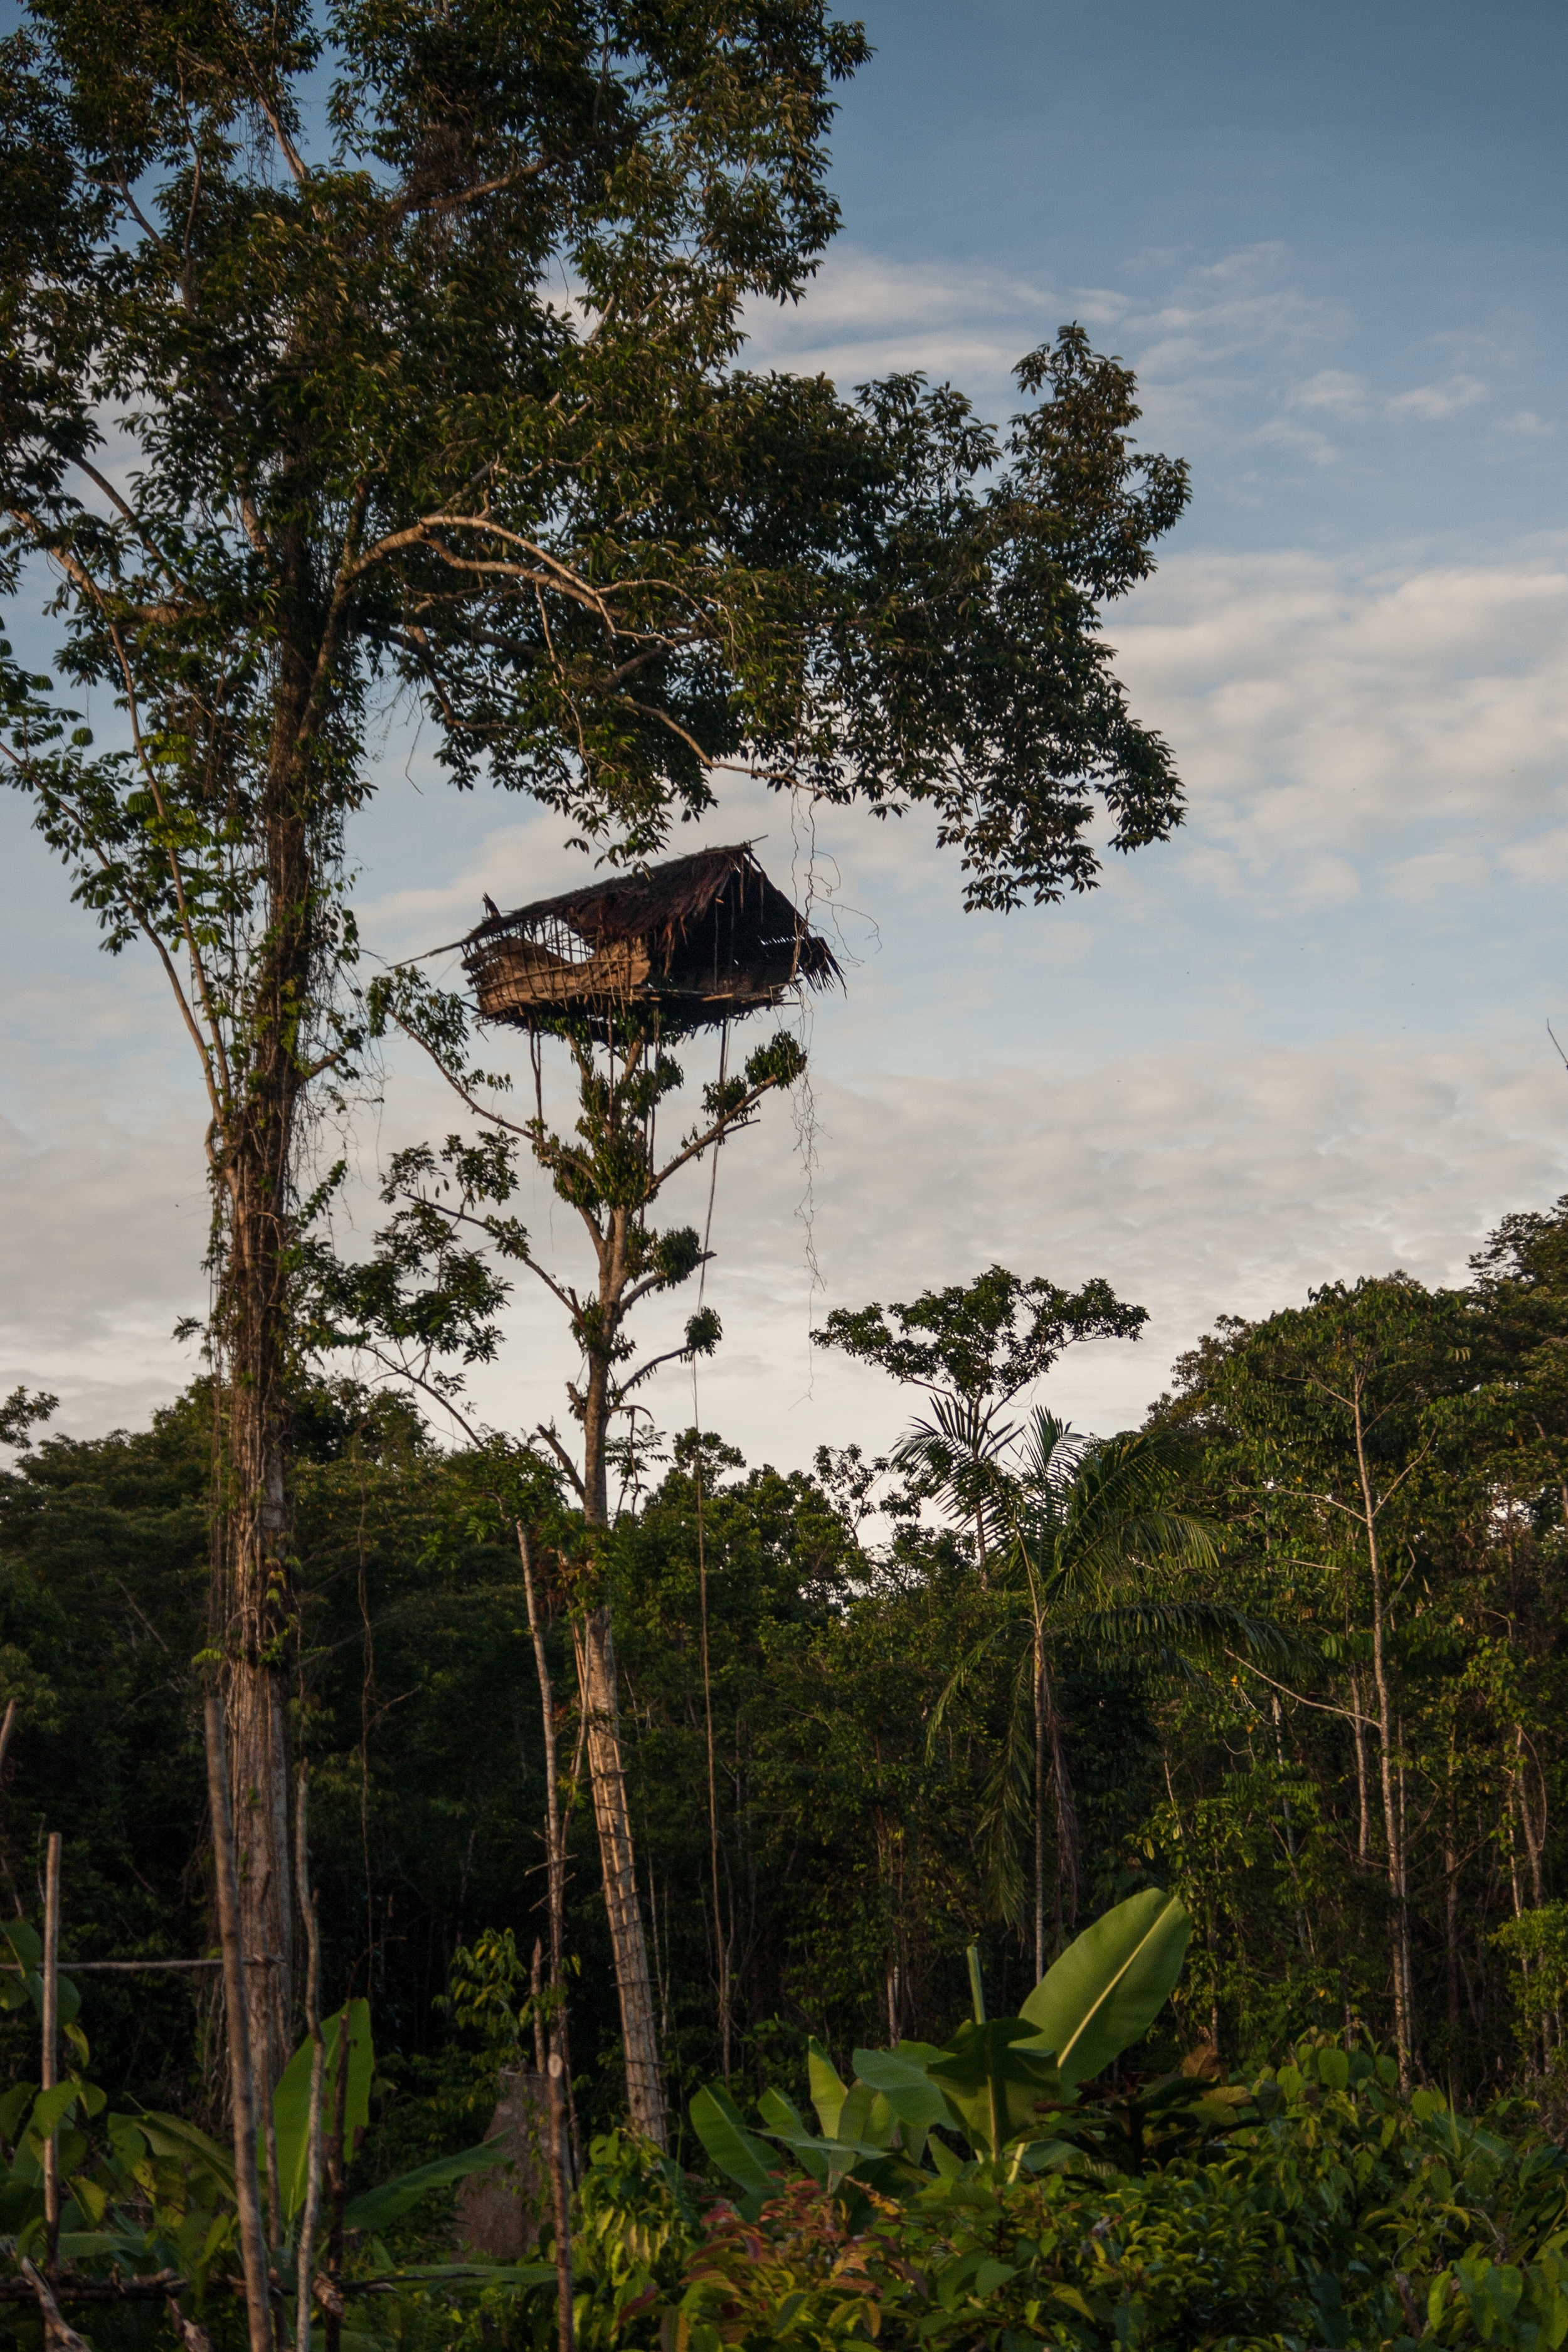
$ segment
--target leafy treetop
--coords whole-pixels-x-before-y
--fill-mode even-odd
[[[924,801],[967,869],[971,902],[1002,908],[1094,884],[1090,822],[1103,805],[1119,850],[1162,839],[1181,819],[1181,793],[1163,742],[1131,719],[1099,635],[1100,607],[1140,581],[1188,495],[1184,466],[1135,449],[1133,378],[1071,326],[1016,371],[1030,406],[999,436],[953,391],[905,374],[842,399],[829,381],[739,370],[744,303],[799,297],[838,218],[824,178],[833,88],[868,55],[863,33],[812,0],[531,1],[338,0],[328,7],[36,0],[0,57],[0,589],[17,593],[30,556],[50,557],[71,635],[63,667],[121,703],[135,758],[61,742],[26,678],[8,689],[13,751],[47,831],[117,943],[137,927],[190,947],[244,911],[250,860],[223,854],[286,804],[331,861],[332,821],[363,789],[365,731],[377,683],[420,704],[450,775],[527,790],[619,854],[641,855],[730,768],[887,812]],[[271,888],[310,893],[275,843]]]
[[[816,1341],[879,1366],[897,1380],[965,1404],[1000,1406],[1044,1375],[1069,1344],[1099,1338],[1136,1339],[1148,1318],[1145,1308],[1119,1301],[1107,1282],[1098,1277],[1071,1293],[1043,1277],[1023,1278],[994,1265],[970,1283],[926,1290],[911,1302],[874,1303],[859,1310],[835,1308]]]

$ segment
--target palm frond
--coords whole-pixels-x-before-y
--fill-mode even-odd
[[[1165,1599],[1146,1594],[1133,1601],[1080,1614],[1072,1626],[1074,1635],[1102,1654],[1122,1656],[1133,1652],[1148,1660],[1156,1651],[1183,1661],[1184,1679],[1194,1658],[1212,1664],[1233,1654],[1251,1664],[1300,1664],[1304,1647],[1284,1626],[1217,1601]]]
[[[929,1417],[916,1421],[894,1448],[890,1459],[953,1517],[980,1524],[987,1548],[1005,1543],[1016,1481],[1004,1458],[1018,1434],[1018,1424],[999,1419],[997,1406],[983,1409],[973,1399],[934,1396]]]
[[[1031,1661],[1026,1657],[1016,1678],[1006,1727],[996,1762],[984,1787],[977,1840],[987,1894],[999,1916],[1015,1926],[1025,1918],[1027,1903],[1027,1877],[1023,1854],[1033,1828],[1035,1800]]]
[[[994,1628],[960,1661],[942,1690],[932,1709],[927,1733],[928,1754],[942,1727],[950,1705],[965,1693],[984,1664],[1000,1649],[1009,1627],[1005,1622]]]
[[[1043,1407],[1036,1407],[1026,1423],[1015,1475],[1018,1485],[1026,1495],[1048,1495],[1060,1499],[1068,1495],[1084,1455],[1092,1449],[1093,1441],[1079,1433]]]

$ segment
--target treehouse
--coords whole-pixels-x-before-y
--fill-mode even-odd
[[[843,978],[830,949],[765,874],[746,845],[706,850],[587,886],[508,913],[494,912],[464,939],[464,966],[474,983],[481,1018],[530,1029],[552,1029],[564,1020],[585,1019],[599,1034],[633,1010],[655,1010],[671,1033],[711,1026],[776,1003],[802,985],[823,990]]]

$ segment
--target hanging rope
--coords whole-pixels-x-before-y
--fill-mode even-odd
[[[723,1927],[720,1879],[720,1851],[710,1650],[701,1423],[700,1419],[697,1353],[691,1355],[695,1446],[694,1462],[696,1486],[701,1660],[706,1742],[713,1916],[718,1972],[719,2013],[722,2075],[728,2084],[731,2074],[731,2029],[728,1939]],[[722,1143],[722,1129],[712,1147],[710,1194],[700,1276],[699,1312],[702,1304],[714,1210],[719,1157]],[[727,1078],[728,1020],[721,1027],[720,1100]]]

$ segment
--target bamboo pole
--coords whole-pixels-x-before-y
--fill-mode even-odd
[[[47,1843],[42,1975],[41,2092],[48,2092],[57,2083],[58,2027],[58,1953],[60,1895],[61,1832],[50,1832]],[[58,2266],[60,2207],[58,2168],[58,2131],[50,2131],[43,2157],[46,2239],[46,2269],[52,2273]]]
[[[250,2352],[273,2352],[268,2280],[257,2171],[256,2128],[245,1971],[241,1946],[240,1910],[222,1705],[215,1693],[205,1700],[206,1758],[219,1929],[223,1954],[237,2199],[240,2228]]]
[[[551,2169],[555,2230],[555,2261],[557,2275],[557,2338],[560,2352],[574,2352],[574,2293],[573,2273],[570,2200],[566,2179],[566,2126],[564,2087],[565,2066],[560,2049],[551,2050],[546,2067],[552,2153]]]
[[[137,1960],[80,1960],[64,1958],[57,1963],[59,1969],[73,1975],[83,1973],[153,1973],[168,1970],[195,1970],[220,1969],[226,1965],[221,1958],[197,1958]],[[247,1968],[277,1965],[277,1955],[248,1955],[243,1964]],[[0,1973],[27,1973],[23,1964],[14,1961],[0,1961]]]
[[[346,2115],[352,2049],[352,2002],[345,1998],[337,2041],[333,2130],[326,2150],[330,2208],[327,2266],[324,2292],[317,2291],[325,2314],[324,2338],[326,2352],[340,2352],[343,2310],[342,2273],[348,2161]]]

